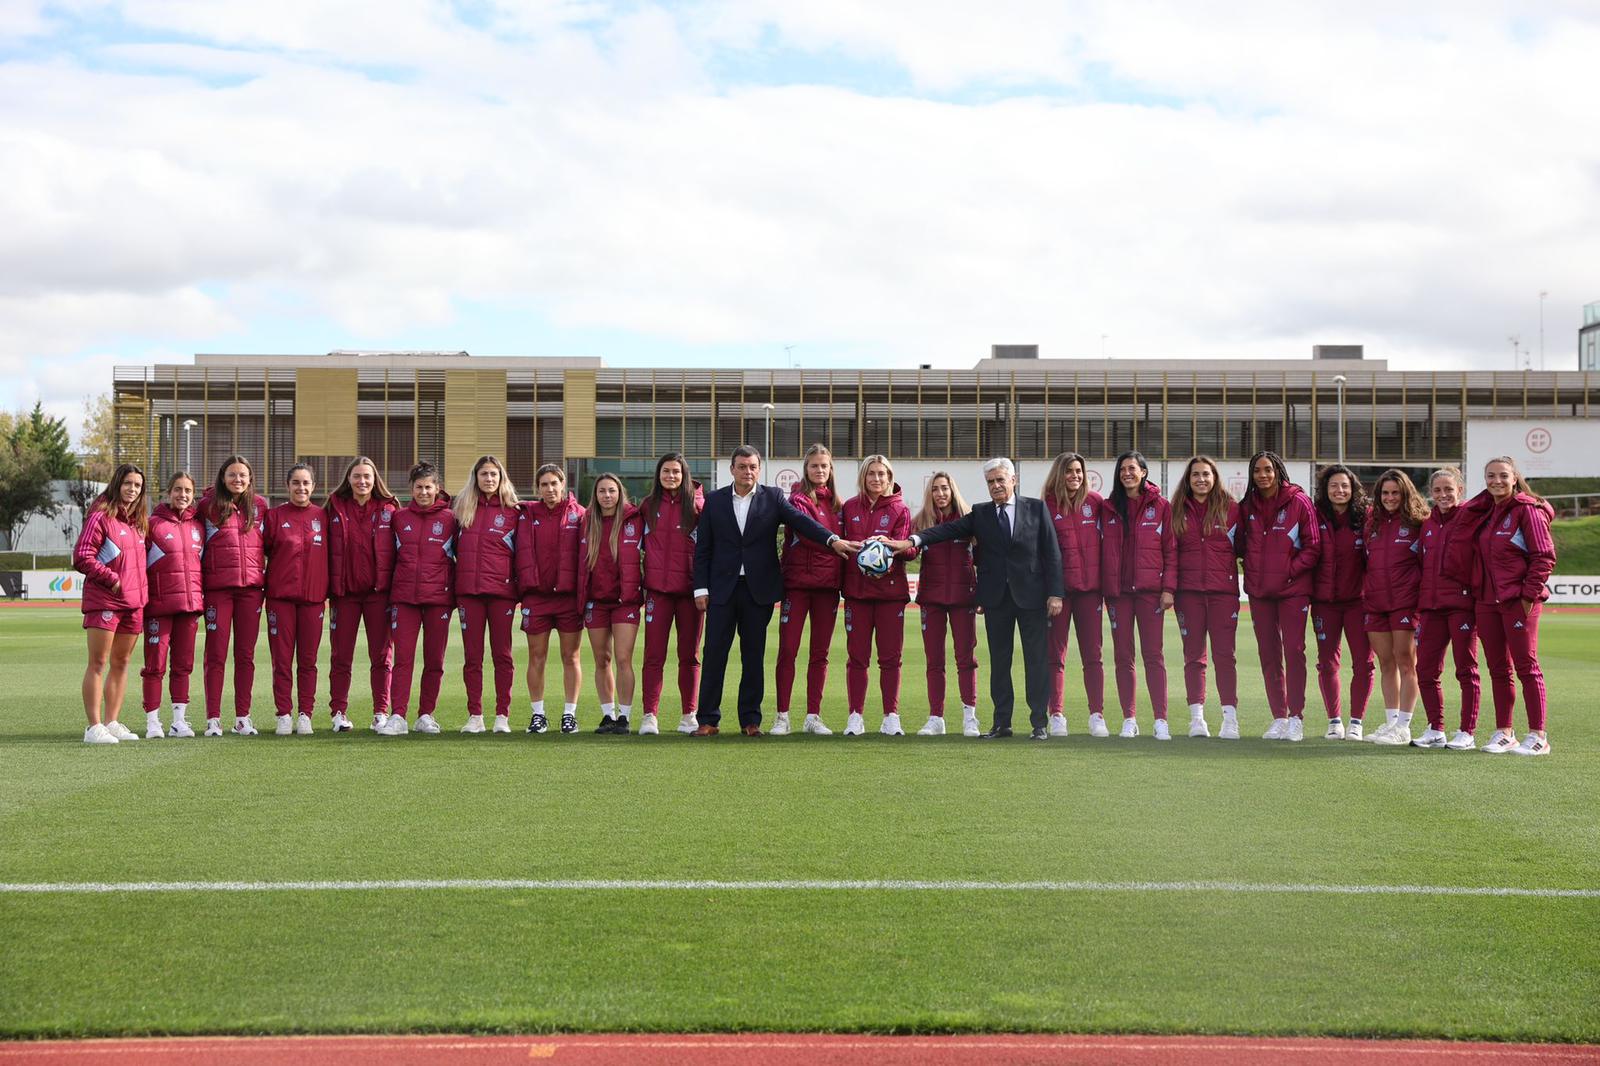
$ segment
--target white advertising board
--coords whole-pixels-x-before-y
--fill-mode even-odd
[[[1548,583],[1551,595],[1547,602],[1551,604],[1587,604],[1600,603],[1600,575],[1564,575],[1559,573],[1552,576]]]
[[[1525,477],[1588,477],[1600,470],[1600,419],[1563,418],[1539,420],[1469,420],[1466,426],[1465,449],[1466,476],[1470,494],[1481,490],[1483,468],[1491,458],[1503,455],[1512,457]]]
[[[22,584],[29,600],[81,600],[84,577],[73,571],[48,571],[30,570],[22,572]]]

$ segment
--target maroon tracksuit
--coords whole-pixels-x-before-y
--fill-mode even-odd
[[[1236,635],[1239,606],[1238,564],[1234,545],[1239,519],[1238,504],[1230,504],[1222,526],[1207,525],[1205,504],[1191,499],[1186,503],[1183,532],[1177,538],[1177,567],[1176,618],[1183,644],[1186,699],[1191,706],[1204,704],[1207,690],[1207,642],[1216,661],[1217,690],[1223,706],[1237,707]]]
[[[235,715],[247,716],[251,709],[254,674],[254,654],[259,632],[265,580],[264,527],[268,508],[266,499],[256,495],[253,502],[253,521],[247,526],[241,511],[235,508],[224,520],[209,489],[196,506],[205,523],[205,548],[202,561],[206,632],[203,668],[207,719],[220,718],[224,675],[231,641],[233,645],[233,672]]]
[[[143,614],[148,599],[145,537],[124,515],[118,503],[110,509],[93,510],[87,516],[76,543],[73,558],[74,568],[85,577],[82,602],[83,629],[97,628],[117,633],[141,634]]]
[[[601,516],[599,535],[600,545],[592,568],[588,565],[589,543],[587,521],[584,535],[579,542],[579,602],[584,605],[586,627],[595,619],[615,617],[615,608],[637,607],[643,601],[641,546],[643,522],[637,507],[628,507],[621,515]],[[615,555],[612,548],[612,533],[620,521],[622,528],[618,534]],[[594,628],[610,628],[609,624],[603,627],[596,622]]]
[[[1456,527],[1450,520],[1458,511],[1443,512],[1435,506],[1424,523],[1420,537],[1422,561],[1417,654],[1417,670],[1421,699],[1431,728],[1443,731],[1443,695],[1441,679],[1446,649],[1451,650],[1461,695],[1459,717],[1460,731],[1475,733],[1481,697],[1477,658],[1476,618],[1471,592],[1465,584],[1447,579],[1443,573],[1446,545]]]
[[[1075,626],[1089,713],[1103,713],[1104,691],[1101,566],[1102,544],[1101,519],[1104,501],[1098,494],[1089,491],[1080,505],[1074,510],[1068,501],[1058,502],[1048,495],[1044,501],[1052,517],[1061,551],[1065,594],[1062,613],[1049,620],[1048,647],[1051,669],[1050,713],[1059,715],[1064,711],[1065,660],[1071,631]]]
[[[522,504],[524,521],[518,533],[515,562],[516,587],[521,599],[521,629],[531,635],[551,632],[576,633],[583,628],[582,612],[583,602],[579,599],[580,543],[583,535],[586,510],[569,492],[554,509],[538,499]]]
[[[518,607],[516,578],[514,574],[518,537],[527,526],[526,514],[520,506],[508,506],[479,494],[472,526],[458,529],[456,564],[457,605],[463,636],[463,676],[469,716],[482,716],[484,633],[487,626],[494,672],[496,716],[509,716],[514,667],[511,638]]]
[[[1462,506],[1453,521],[1462,523],[1459,540],[1454,534],[1447,543],[1444,573],[1452,579],[1465,582],[1473,589],[1478,632],[1491,678],[1497,730],[1511,730],[1514,721],[1515,691],[1512,673],[1520,680],[1530,730],[1545,730],[1547,705],[1545,685],[1537,656],[1537,628],[1543,602],[1549,597],[1548,581],[1556,562],[1549,524],[1555,513],[1548,503],[1520,493],[1498,506],[1486,491]]]
[[[388,713],[392,665],[388,588],[393,566],[394,536],[391,522],[398,505],[393,501],[371,496],[364,505],[336,493],[328,499],[329,525],[329,564],[330,709],[335,714],[347,711],[355,649],[360,628],[365,626],[369,659],[369,681],[375,715]]]
[[[846,688],[849,712],[860,713],[864,710],[873,640],[876,636],[883,714],[898,713],[904,634],[904,615],[910,596],[905,570],[905,556],[896,557],[889,573],[879,578],[868,577],[852,564],[844,572],[845,623],[847,634]],[[880,533],[895,541],[909,538],[912,518],[902,499],[899,484],[870,504],[864,494],[845,501],[841,516],[845,539],[863,542]]]
[[[941,718],[944,713],[946,684],[945,653],[945,634],[947,627],[952,635],[960,696],[964,707],[975,707],[977,697],[976,576],[971,542],[949,541],[922,550],[917,599],[925,653],[930,714]],[[935,514],[930,526],[960,517],[955,511]]]
[[[676,675],[682,714],[696,713],[700,669],[699,650],[704,616],[693,600],[694,520],[703,506],[704,496],[702,484],[693,482],[690,506],[693,512],[688,533],[681,528],[683,509],[679,494],[662,495],[658,507],[647,500],[640,514],[644,521],[643,556],[645,655],[642,676],[642,706],[645,714],[658,714],[669,640],[676,629],[678,670]]]
[[[1260,655],[1267,698],[1274,718],[1303,717],[1306,685],[1305,633],[1317,562],[1322,548],[1317,514],[1310,498],[1298,486],[1285,482],[1270,499],[1251,489],[1241,503],[1241,532],[1236,538],[1244,567],[1244,584]]]
[[[298,703],[298,713],[309,716],[314,708],[324,613],[328,588],[328,518],[321,506],[287,503],[268,511],[265,527],[265,544],[268,560],[266,576],[266,603],[269,647],[272,664],[272,689],[278,717],[291,716]]]
[[[781,564],[785,594],[780,609],[780,639],[775,675],[778,711],[786,714],[790,708],[799,655],[808,617],[811,625],[806,678],[806,714],[820,714],[827,676],[831,643],[837,619],[846,562],[835,552],[787,529]],[[842,535],[842,512],[834,506],[834,495],[825,487],[815,489],[817,499],[813,500],[804,482],[797,482],[790,492],[790,503],[833,533]]]
[[[437,707],[449,634],[449,624],[454,598],[456,520],[447,500],[442,496],[424,510],[414,502],[396,512],[392,520],[394,539],[392,578],[389,584],[391,638],[394,660],[389,689],[391,714],[404,719],[408,713],[418,632],[422,633],[424,654],[418,714],[432,714]]]
[[[146,639],[142,677],[143,708],[148,712],[160,709],[163,679],[171,661],[170,693],[173,704],[188,704],[196,637],[204,601],[202,577],[203,531],[196,510],[192,505],[179,514],[164,502],[152,514],[146,542],[149,600],[145,612]]]
[[[1103,509],[1102,584],[1113,637],[1115,669],[1119,700],[1124,718],[1133,718],[1136,712],[1135,629],[1143,661],[1148,693],[1156,720],[1167,718],[1167,680],[1163,653],[1164,621],[1160,602],[1163,593],[1176,594],[1177,546],[1171,520],[1171,507],[1154,484],[1146,480],[1138,494],[1127,499],[1126,520],[1109,499]]]
[[[1353,666],[1350,694],[1350,718],[1362,722],[1374,683],[1375,668],[1373,655],[1363,620],[1365,612],[1361,600],[1366,571],[1365,530],[1356,526],[1349,510],[1330,519],[1319,511],[1317,517],[1322,545],[1314,575],[1311,614],[1316,639],[1318,683],[1328,719],[1342,718],[1341,695],[1341,635],[1349,647]]]

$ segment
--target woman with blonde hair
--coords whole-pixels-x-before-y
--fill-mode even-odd
[[[845,618],[848,654],[846,671],[848,710],[845,736],[864,734],[864,709],[872,647],[876,636],[883,718],[879,732],[888,735],[905,735],[898,714],[904,634],[904,613],[910,598],[904,559],[915,555],[915,548],[893,561],[888,573],[869,575],[857,565],[846,565],[844,580]],[[860,543],[878,537],[901,542],[911,533],[911,518],[887,457],[878,453],[864,458],[858,475],[858,494],[844,504],[842,515],[845,540]]]
[[[829,664],[829,654],[838,613],[846,563],[837,553],[787,529],[781,562],[784,590],[780,611],[780,640],[776,667],[777,713],[771,735],[784,735],[790,732],[789,712],[798,666],[799,652],[809,617],[810,636],[806,677],[806,713],[802,729],[809,734],[831,735],[820,715]],[[803,459],[803,475],[790,490],[790,503],[834,534],[843,534],[842,503],[836,485],[831,451],[819,442],[808,447]]]
[[[1412,739],[1410,725],[1418,694],[1415,633],[1421,582],[1420,531],[1428,513],[1419,492],[1405,473],[1393,468],[1380,475],[1374,487],[1374,504],[1369,510],[1364,534],[1366,563],[1363,591],[1364,628],[1378,661],[1379,685],[1385,701],[1387,722],[1365,738],[1378,745],[1409,745]]]
[[[369,660],[369,682],[373,703],[373,730],[379,730],[388,714],[392,668],[391,628],[389,622],[389,590],[394,561],[395,539],[392,521],[400,505],[370,458],[358,455],[347,467],[340,483],[324,502],[329,517],[329,573],[330,705],[336,733],[352,729],[347,713],[358,632],[364,627]]]
[[[1451,580],[1442,573],[1447,546],[1461,527],[1453,521],[1465,494],[1465,479],[1458,467],[1448,466],[1433,472],[1428,483],[1432,506],[1421,532],[1422,573],[1417,630],[1417,672],[1420,698],[1429,721],[1429,729],[1412,744],[1419,747],[1473,750],[1481,699],[1475,609],[1471,590],[1465,582]],[[1444,729],[1444,704],[1441,677],[1447,647],[1453,654],[1455,674],[1460,690],[1459,729],[1447,738]]]
[[[1051,736],[1067,736],[1069,732],[1064,712],[1065,662],[1069,640],[1075,627],[1082,668],[1091,736],[1103,738],[1110,735],[1104,722],[1103,613],[1104,598],[1101,583],[1102,527],[1103,497],[1089,489],[1087,460],[1075,451],[1058,454],[1044,483],[1043,500],[1052,520],[1061,554],[1065,596],[1062,612],[1049,619],[1048,649],[1051,678],[1049,730]]]
[[[496,733],[510,733],[509,712],[514,671],[511,632],[518,605],[514,569],[519,535],[526,522],[516,493],[499,459],[486,454],[475,462],[468,480],[451,504],[458,527],[456,574],[458,615],[463,635],[463,675],[469,715],[462,732],[472,734],[483,733],[483,672],[484,632],[487,627],[494,669]]]
[[[641,561],[642,521],[638,508],[632,506],[620,477],[613,473],[601,473],[594,484],[579,547],[579,600],[583,605],[584,624],[594,656],[596,689],[600,700],[601,721],[594,732],[604,734],[628,734],[635,681],[633,658],[639,629],[642,598]]]
[[[945,632],[951,632],[963,711],[963,734],[976,737],[981,733],[976,713],[976,620],[977,616],[976,579],[972,540],[954,540],[934,545],[923,552],[916,598],[925,653],[930,716],[917,735],[945,735],[944,715],[946,684],[945,655]],[[911,526],[917,532],[968,514],[971,510],[949,473],[936,470],[928,480],[922,506]]]

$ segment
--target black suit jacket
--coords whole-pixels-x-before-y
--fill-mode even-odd
[[[781,524],[816,542],[826,544],[834,534],[790,503],[786,493],[775,487],[757,485],[742,535],[734,513],[732,486],[726,486],[707,495],[697,524],[694,566],[694,589],[708,589],[711,604],[724,604],[732,597],[742,566],[748,590],[757,604],[775,604],[784,597],[783,583],[777,548],[777,531]]]
[[[1043,609],[1048,597],[1064,597],[1064,584],[1059,542],[1046,507],[1040,499],[1014,496],[1015,512],[1010,540],[1002,530],[993,501],[977,504],[969,514],[916,533],[923,545],[976,537],[977,601],[986,609],[1000,606],[1008,592],[1020,609]]]

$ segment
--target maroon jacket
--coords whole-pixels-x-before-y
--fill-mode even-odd
[[[1451,523],[1462,526],[1447,540],[1443,574],[1468,586],[1478,602],[1497,604],[1517,600],[1541,602],[1549,598],[1548,580],[1554,569],[1556,558],[1549,525],[1555,513],[1548,503],[1519,492],[1504,505],[1497,506],[1486,490],[1457,509]]]
[[[896,484],[870,506],[863,494],[853,497],[843,505],[841,520],[845,539],[863,542],[880,533],[893,540],[906,540],[911,532],[912,517],[902,498],[900,486]],[[890,571],[881,578],[867,577],[852,561],[844,569],[843,593],[846,599],[909,602],[910,594],[905,571],[905,560],[912,555],[896,556]]]
[[[1295,484],[1285,482],[1270,500],[1248,493],[1241,505],[1241,534],[1236,540],[1243,560],[1245,593],[1252,598],[1275,599],[1312,595],[1315,571],[1322,549],[1317,513],[1309,496]]]
[[[505,506],[496,498],[492,501],[480,493],[471,528],[458,528],[456,551],[456,591],[458,596],[485,596],[514,600],[518,593],[515,565],[520,531],[527,528],[527,518],[522,506]]]
[[[683,532],[680,527],[681,511],[678,492],[661,498],[659,510],[653,521],[646,521],[642,543],[643,555],[643,585],[648,590],[674,596],[692,595],[695,536],[695,523],[691,522],[689,533]],[[704,491],[700,482],[693,482],[693,509],[697,517],[704,504]],[[643,522],[646,518],[641,505],[640,515]]]
[[[1365,534],[1367,560],[1362,599],[1364,609],[1371,612],[1415,611],[1418,606],[1421,580],[1421,527],[1411,527],[1402,517],[1385,512],[1375,504],[1369,512]]]
[[[1179,591],[1210,593],[1230,593],[1237,597],[1239,591],[1238,563],[1234,545],[1239,519],[1239,511],[1236,503],[1229,505],[1223,529],[1206,529],[1205,505],[1191,498],[1186,504],[1184,531],[1177,538],[1177,587]]]
[[[329,525],[327,513],[323,507],[311,504],[302,507],[287,502],[268,511],[265,526],[265,543],[268,559],[266,578],[266,598],[304,604],[324,603],[328,593],[328,557]]]
[[[781,563],[784,590],[842,590],[844,586],[844,567],[849,564],[833,550],[811,541],[792,529],[787,529]],[[830,505],[832,497],[826,487],[818,489],[818,500],[814,502],[806,491],[805,482],[796,482],[790,493],[790,503],[833,533],[843,536],[843,514]]]
[[[215,498],[209,489],[197,504],[197,510],[205,524],[205,542],[202,563],[203,586],[206,591],[265,587],[264,529],[268,507],[265,498],[256,495],[253,502],[254,522],[249,527],[245,526],[242,512],[236,509],[219,525]]]
[[[356,596],[388,590],[393,566],[394,538],[391,522],[399,504],[373,496],[363,506],[351,498],[334,495],[329,497],[326,507],[330,518],[329,587],[333,597]]]
[[[430,507],[421,510],[414,501],[396,512],[393,520],[392,575],[388,584],[390,603],[454,606],[455,548],[456,520],[448,499],[442,495]]]
[[[201,612],[204,607],[202,568],[204,541],[201,523],[193,504],[179,515],[166,502],[157,506],[151,517],[146,542],[146,568],[148,591],[147,615],[154,617]]]
[[[1101,508],[1103,529],[1101,571],[1103,594],[1109,597],[1151,591],[1175,593],[1177,586],[1177,546],[1171,520],[1171,506],[1153,483],[1146,480],[1138,497],[1128,499],[1128,518],[1125,528],[1113,502],[1108,497]]]
[[[942,607],[976,607],[976,576],[972,542],[959,540],[939,543],[921,550],[921,564],[916,599],[919,604]],[[936,515],[932,524],[953,520],[959,517],[953,510]]]
[[[1047,495],[1044,502],[1052,517],[1061,551],[1065,592],[1069,594],[1101,591],[1102,523],[1104,500],[1098,493],[1088,492],[1083,502],[1076,511],[1065,510],[1066,505]]]
[[[577,599],[580,579],[579,542],[582,538],[586,510],[570,492],[554,510],[538,499],[523,504],[525,536],[519,537],[516,561],[517,586],[520,594],[568,594]]]
[[[1318,510],[1317,517],[1321,547],[1314,575],[1312,598],[1319,603],[1338,603],[1355,602],[1362,598],[1367,562],[1365,528],[1355,526],[1352,514],[1348,511],[1331,521]]]
[[[1470,588],[1464,583],[1447,578],[1443,572],[1448,542],[1460,527],[1451,521],[1459,512],[1459,507],[1445,513],[1435,506],[1424,523],[1421,533],[1422,574],[1418,605],[1420,609],[1433,611],[1472,610],[1474,602]]]
[[[87,516],[76,544],[73,556],[74,568],[88,579],[83,585],[82,612],[137,610],[144,608],[147,602],[145,539],[134,526],[125,520],[119,507],[112,510],[94,510]],[[120,591],[112,591],[120,583]]]
[[[642,567],[640,551],[643,535],[643,518],[638,508],[630,505],[621,515],[622,529],[618,539],[617,554],[614,558],[610,550],[611,528],[618,518],[601,518],[602,543],[593,570],[587,564],[589,545],[587,520],[583,524],[583,534],[578,544],[579,583],[577,600],[580,604],[589,602],[593,590],[603,582],[617,591],[617,598],[608,602],[631,605],[643,603]]]

